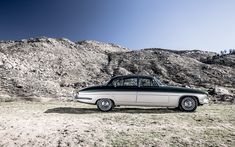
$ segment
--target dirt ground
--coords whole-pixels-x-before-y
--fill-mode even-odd
[[[127,107],[122,107],[114,109],[114,111],[107,113],[103,113],[98,111],[95,106],[71,102],[0,102],[0,146],[74,146],[161,146],[235,146],[235,105],[210,105],[199,107],[195,113],[186,113],[169,110],[165,108]]]

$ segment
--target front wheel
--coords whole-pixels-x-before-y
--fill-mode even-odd
[[[195,111],[198,105],[197,100],[193,97],[184,97],[180,102],[179,106],[182,111],[191,112]]]
[[[97,108],[102,111],[105,112],[111,111],[112,110],[114,106],[113,102],[109,99],[101,99],[97,101]]]

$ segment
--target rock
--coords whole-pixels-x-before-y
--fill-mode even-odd
[[[235,95],[229,91],[229,90],[224,87],[220,87],[216,86],[215,88],[210,88],[208,91],[209,94],[213,96],[212,99],[212,101],[219,102],[217,101],[226,102],[234,103],[235,101]]]
[[[2,60],[0,60],[0,68],[4,66],[4,64]]]
[[[225,89],[227,88],[221,87],[216,86],[214,90],[215,94],[218,95],[231,95],[233,94],[228,91],[230,90]]]
[[[233,94],[229,92],[226,88],[222,87],[215,86],[217,87],[211,87],[208,89],[208,93],[211,95],[230,95]]]
[[[0,102],[11,102],[17,100],[15,98],[10,96],[7,94],[0,94]]]
[[[235,103],[235,96],[233,95],[222,95],[219,97],[219,101],[223,101],[233,103]]]

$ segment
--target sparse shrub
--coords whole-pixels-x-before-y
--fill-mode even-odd
[[[229,54],[235,54],[235,49],[229,49]]]
[[[220,56],[222,56],[228,54],[235,54],[235,49],[230,49],[227,51],[228,50],[224,50],[220,51]]]
[[[225,54],[224,51],[220,51],[221,56]]]

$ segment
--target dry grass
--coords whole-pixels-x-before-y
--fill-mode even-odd
[[[0,146],[235,146],[235,105],[214,105],[199,107],[195,113],[185,113],[161,108],[131,107],[118,108],[111,112],[107,113],[102,113],[97,110],[95,106],[88,105],[72,102],[47,102],[43,103],[37,102],[11,102],[7,103],[3,102],[0,105]]]

